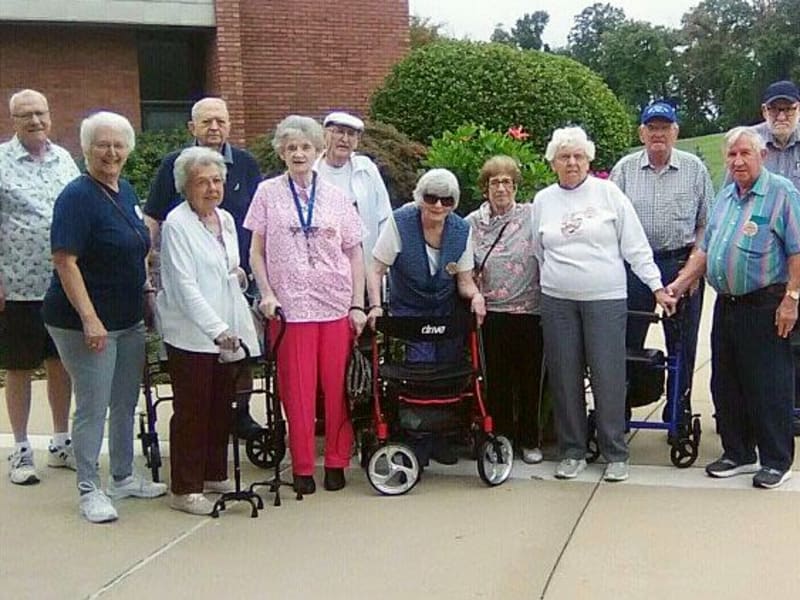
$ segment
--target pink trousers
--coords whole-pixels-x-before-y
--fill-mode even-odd
[[[352,346],[352,331],[347,317],[332,322],[316,322],[288,323],[277,355],[278,389],[288,421],[290,447],[294,474],[304,476],[313,475],[315,463],[315,413],[318,383],[324,398],[325,424],[325,447],[324,466],[332,468],[346,468],[350,462],[354,434],[346,408],[345,377],[347,362]],[[273,340],[277,334],[277,323],[273,323]]]

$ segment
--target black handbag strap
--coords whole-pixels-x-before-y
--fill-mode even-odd
[[[502,227],[500,231],[487,251],[477,271],[476,275],[480,276],[485,268],[485,265],[491,253],[494,249],[500,240],[505,230],[509,224],[507,221]]]
[[[89,175],[84,175],[91,180],[110,202],[132,229],[142,243],[146,252],[148,248],[148,244],[144,237],[135,224],[115,199],[102,184]]]

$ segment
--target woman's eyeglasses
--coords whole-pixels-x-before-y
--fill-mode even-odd
[[[452,196],[443,197],[429,194],[425,194],[423,197],[423,201],[427,204],[433,206],[439,201],[443,207],[447,208],[455,206],[455,200]]]

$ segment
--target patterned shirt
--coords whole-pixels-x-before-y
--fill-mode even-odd
[[[707,280],[718,293],[736,295],[746,294],[776,283],[786,282],[788,278],[787,256],[800,253],[800,192],[785,178],[764,169],[745,198],[739,198],[735,182],[723,187],[712,205],[701,249],[707,254]]]
[[[80,174],[75,162],[66,150],[49,142],[43,161],[35,160],[16,137],[0,145],[0,281],[3,285],[7,299],[13,301],[40,301],[47,290],[52,272],[50,241],[50,229],[55,201],[57,197],[67,184]]]
[[[775,139],[766,122],[753,127],[755,131],[764,139],[767,147],[767,155],[764,165],[768,170],[787,178],[800,190],[800,124],[793,132],[784,148],[778,148],[775,143]]]
[[[660,172],[651,166],[646,150],[637,151],[622,158],[613,169],[609,177],[630,199],[645,231],[648,240],[654,252],[660,252],[678,249],[695,244],[695,230],[705,226],[707,208],[714,196],[713,187],[709,172],[701,160],[692,154],[673,148],[668,166]]]
[[[308,237],[303,232],[286,174],[264,181],[259,185],[244,222],[244,227],[264,237],[267,279],[283,309],[289,322],[327,322],[345,317],[352,302],[352,281],[350,261],[344,252],[361,243],[362,223],[351,200],[338,188],[321,178],[317,178],[315,200]],[[309,191],[296,186],[299,195],[306,203]],[[304,209],[304,219],[308,219],[308,204],[301,204]]]
[[[484,202],[478,209],[467,216],[466,220],[471,226],[475,249],[476,267],[480,266],[502,229],[502,234],[486,261],[482,277],[482,291],[489,311],[523,314],[538,313],[540,293],[538,264],[533,251],[533,232],[531,226],[532,203],[517,203],[506,214],[492,216],[490,202]]]

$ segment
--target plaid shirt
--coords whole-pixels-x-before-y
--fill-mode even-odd
[[[753,128],[765,141],[767,148],[767,155],[764,166],[772,172],[787,177],[800,191],[800,126],[793,132],[784,148],[778,148],[775,144],[775,139],[765,121]]]
[[[713,186],[707,169],[699,158],[692,154],[673,148],[668,166],[659,173],[650,164],[646,151],[640,150],[622,158],[613,168],[610,178],[630,199],[641,222],[648,240],[654,252],[660,252],[682,248],[694,244],[696,228],[704,227],[708,206],[713,198]]]
[[[762,168],[761,174],[744,198],[739,198],[735,182],[723,187],[712,205],[701,249],[707,254],[707,280],[718,293],[736,295],[746,294],[776,283],[786,282],[788,278],[787,257],[800,253],[800,192],[785,178]]]

